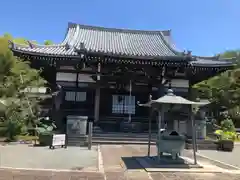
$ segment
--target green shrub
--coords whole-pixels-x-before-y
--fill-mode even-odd
[[[237,133],[235,132],[226,131],[220,130],[216,130],[214,134],[218,135],[221,141],[222,140],[235,140],[237,137]]]
[[[31,136],[27,135],[23,136],[19,135],[20,136],[16,136],[17,141],[18,140],[27,141],[33,141],[38,140],[38,137],[36,136]]]
[[[234,124],[232,120],[233,119],[227,118],[221,121],[221,128],[223,131],[234,132],[236,131]]]

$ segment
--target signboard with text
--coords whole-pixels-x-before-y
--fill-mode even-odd
[[[54,134],[52,140],[52,144],[50,148],[52,147],[53,148],[56,146],[61,146],[62,147],[66,146],[66,135],[64,134]]]

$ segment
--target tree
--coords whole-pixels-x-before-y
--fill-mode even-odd
[[[54,43],[50,40],[45,40],[44,43],[44,45],[52,45]]]
[[[229,70],[225,72],[206,80],[194,85],[193,87],[198,97],[203,98],[208,98],[212,103],[211,109],[215,112],[219,111],[221,107],[225,107],[231,117],[235,122],[239,119],[240,120],[240,82],[240,54],[239,56],[240,50],[235,50],[237,51],[228,51],[220,55],[222,57],[227,58],[231,58],[235,57],[235,61],[237,65],[233,70]]]
[[[5,126],[6,132],[8,132],[8,138],[12,139],[16,135],[22,131],[23,126],[28,126],[27,122],[31,119],[32,125],[36,122],[37,112],[37,108],[39,100],[38,97],[34,97],[25,89],[29,89],[29,87],[40,87],[45,84],[45,80],[40,77],[40,71],[35,69],[30,68],[29,63],[18,58],[13,56],[12,52],[8,49],[8,40],[12,37],[8,35],[4,35],[4,37],[0,38],[0,99],[5,99],[6,105],[5,117],[2,119]],[[28,42],[22,38],[21,41],[22,43]],[[18,38],[17,41],[20,41]]]
[[[235,61],[237,65],[237,68],[240,67],[240,50],[230,50],[232,51],[227,51],[221,54],[220,57],[227,58],[234,58],[232,57],[236,58],[236,61]]]

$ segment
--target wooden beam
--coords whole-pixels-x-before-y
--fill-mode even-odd
[[[99,121],[99,117],[100,101],[100,86],[99,82],[101,77],[100,77],[99,73],[100,75],[101,69],[101,65],[102,64],[98,63],[97,68],[97,75],[98,73],[97,78],[97,84],[95,92],[95,102],[94,106],[95,104],[94,109],[94,122],[95,122]]]

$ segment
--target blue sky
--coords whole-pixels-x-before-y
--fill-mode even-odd
[[[82,24],[103,26],[108,27],[136,29],[151,30],[162,30],[171,29],[175,43],[179,49],[186,50],[192,50],[195,55],[212,55],[227,50],[240,48],[240,0],[34,0],[23,0],[19,1],[15,0],[1,0],[0,23],[0,34],[7,32],[12,34],[15,37],[22,37],[37,41],[42,43],[46,38],[55,42],[61,42],[65,34],[68,21]]]

